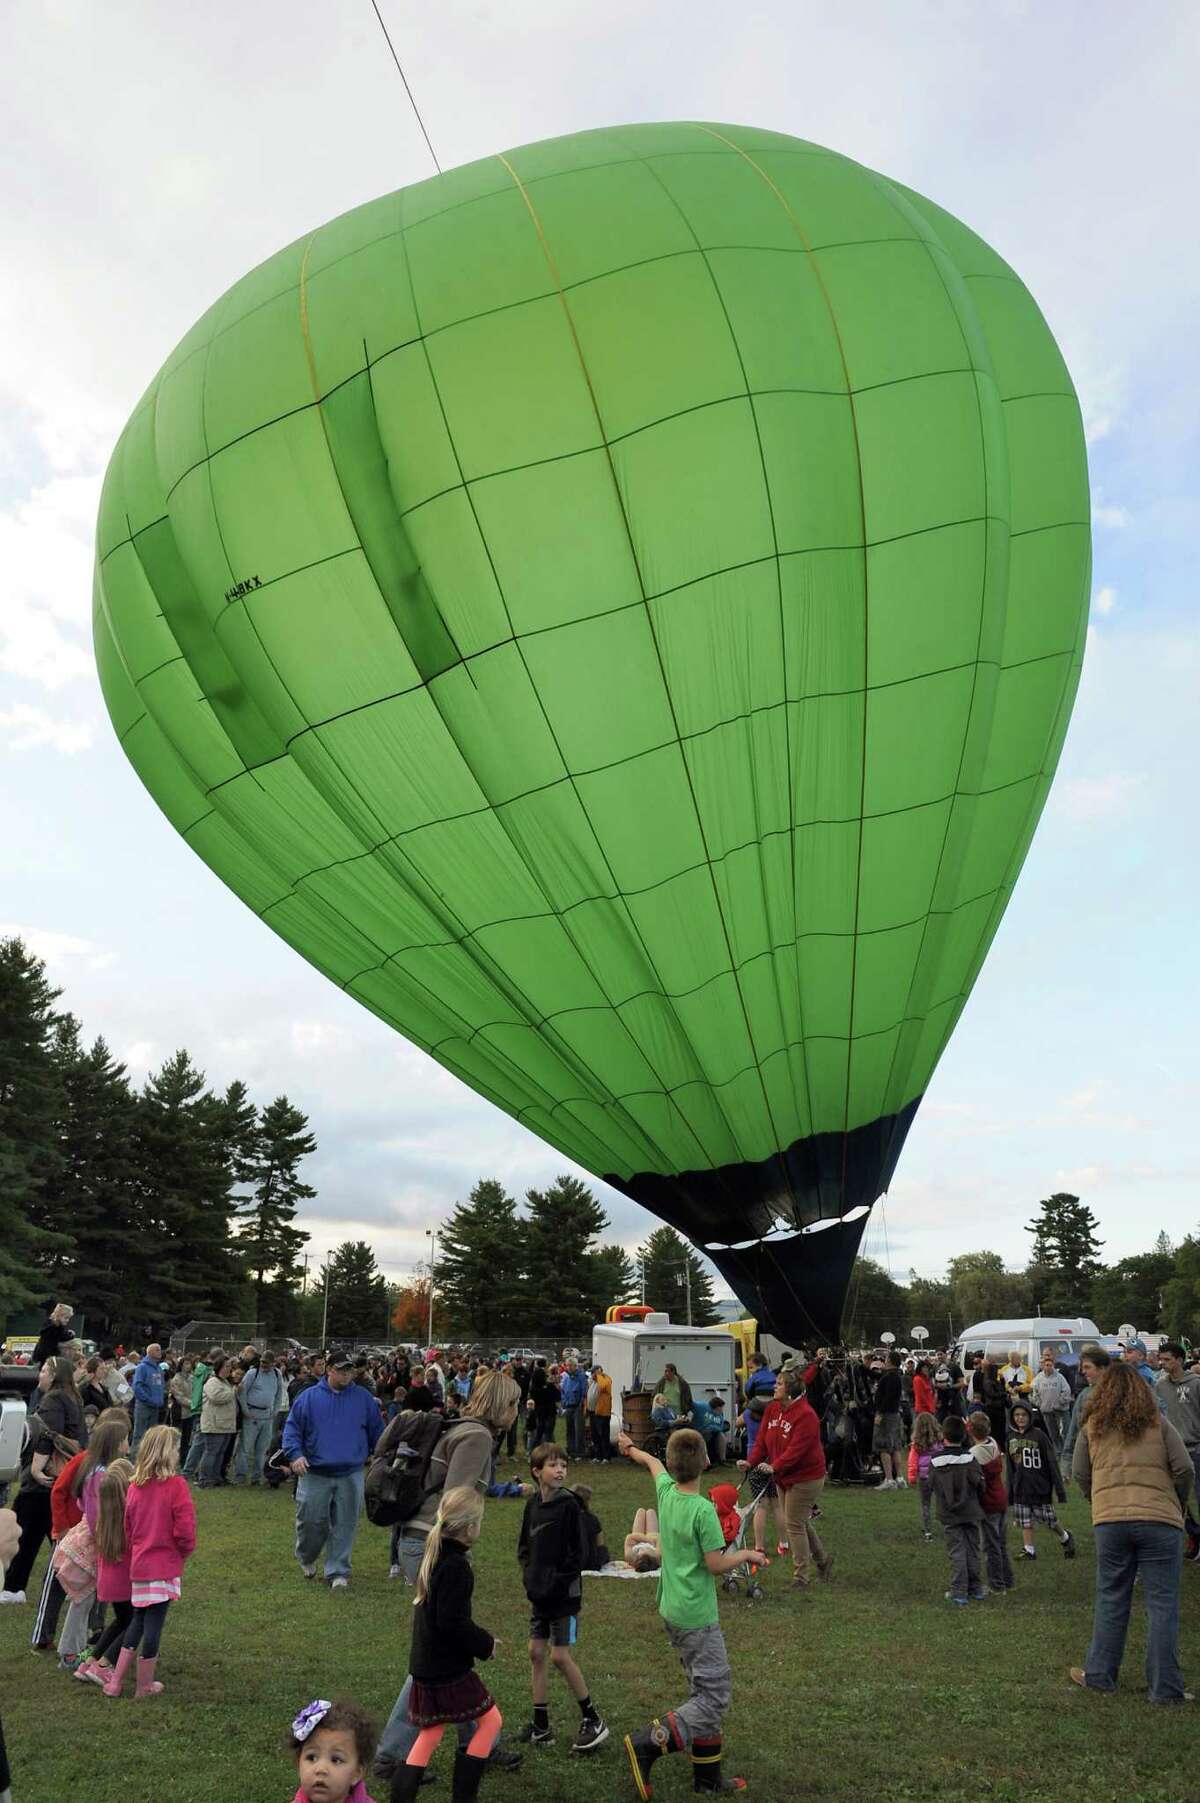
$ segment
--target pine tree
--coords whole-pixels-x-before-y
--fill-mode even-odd
[[[138,1103],[123,1066],[113,1059],[103,1038],[84,1048],[77,1019],[67,1014],[58,1023],[54,1053],[64,1102],[59,1131],[60,1166],[50,1185],[58,1213],[71,1223],[73,1245],[53,1259],[51,1289],[71,1298],[86,1332],[99,1341],[111,1337],[126,1326],[126,1300],[140,1292],[152,1252],[142,1228],[136,1205]]]
[[[524,1251],[514,1200],[496,1179],[480,1179],[473,1188],[466,1203],[460,1202],[440,1232],[434,1275],[436,1312],[446,1330],[486,1340],[504,1337],[511,1329],[515,1318],[526,1313],[522,1290]]]
[[[317,1140],[308,1130],[308,1118],[282,1095],[264,1109],[252,1135],[244,1130],[240,1141],[246,1152],[241,1168],[254,1183],[252,1195],[243,1204],[237,1227],[238,1248],[255,1280],[255,1317],[263,1331],[277,1330],[275,1321],[269,1321],[266,1303],[269,1276],[287,1294],[296,1281],[298,1256],[309,1236],[294,1226],[298,1203],[314,1198],[317,1192],[300,1178],[298,1168],[302,1159],[316,1150]],[[230,1094],[224,1100],[228,1110]]]
[[[717,1320],[710,1276],[700,1258],[677,1232],[668,1225],[656,1229],[637,1251],[645,1303],[654,1309],[667,1312],[673,1324],[709,1325]]]
[[[529,1212],[523,1226],[526,1313],[521,1325],[525,1331],[547,1334],[571,1344],[589,1333],[595,1322],[597,1299],[586,1284],[586,1273],[596,1237],[608,1227],[608,1216],[587,1185],[579,1179],[564,1173],[546,1191],[527,1190]]]
[[[1101,1268],[1098,1253],[1102,1243],[1096,1236],[1098,1222],[1091,1210],[1072,1194],[1057,1192],[1039,1203],[1040,1215],[1025,1227],[1034,1239],[1028,1274],[1035,1291],[1034,1299],[1045,1312],[1081,1315],[1089,1305],[1092,1284]]]
[[[43,961],[29,953],[18,938],[0,940],[0,1315],[40,1300],[46,1289],[45,1271],[52,1260],[65,1254],[70,1246],[69,1225],[46,1192],[62,1167],[57,1134],[63,1107],[60,1074],[53,1055],[57,1021],[54,1005],[60,993],[48,983]]]
[[[323,1291],[328,1273],[328,1323],[326,1337],[329,1342],[353,1340],[377,1340],[385,1337],[388,1325],[388,1287],[370,1246],[361,1240],[340,1243],[320,1272],[319,1288]]]
[[[634,1301],[638,1286],[634,1264],[621,1246],[616,1244],[608,1244],[599,1247],[589,1255],[585,1287],[594,1300],[593,1320],[602,1322],[608,1306]]]
[[[190,1316],[225,1315],[237,1308],[242,1277],[231,1243],[233,1173],[227,1154],[227,1126],[222,1103],[206,1090],[204,1077],[181,1049],[147,1080],[139,1104],[139,1217],[154,1253],[137,1306],[142,1319],[134,1324],[164,1332]]]

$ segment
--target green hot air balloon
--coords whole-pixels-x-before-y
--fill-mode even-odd
[[[1033,299],[1006,263],[960,222],[921,196],[821,147],[757,128],[680,123],[597,130],[533,145],[460,168],[359,207],[269,258],[215,303],[173,353],[138,405],[112,456],[99,517],[94,640],[106,702],[127,757],[174,827],[251,909],[320,970],[482,1095],[707,1249],[748,1307],[786,1334],[833,1333],[868,1209],[880,1194],[1005,908],[1053,776],[1080,671],[1089,581],[1089,501],[1079,407],[1064,363]]]

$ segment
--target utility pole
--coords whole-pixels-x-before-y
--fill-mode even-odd
[[[321,1349],[323,1353],[327,1346],[327,1330],[329,1299],[330,1258],[327,1254],[325,1279],[321,1342]]]
[[[436,1260],[437,1228],[425,1229],[426,1236],[431,1239],[429,1267],[429,1298],[428,1321],[428,1338],[427,1343],[429,1347],[433,1347],[434,1303],[434,1273]]]
[[[690,1327],[693,1323],[692,1301],[690,1275],[690,1260],[685,1251],[684,1266],[685,1275],[687,1323]]]
[[[311,1254],[306,1251],[303,1255],[302,1300],[306,1297],[308,1267]]]

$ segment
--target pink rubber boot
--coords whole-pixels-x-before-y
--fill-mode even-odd
[[[105,1695],[111,1697],[119,1697],[122,1693],[125,1678],[135,1658],[134,1649],[122,1646],[116,1663],[111,1673],[102,1686]]]
[[[154,1675],[158,1657],[148,1658],[139,1656],[137,1668],[137,1681],[135,1694],[137,1698],[145,1698],[161,1694],[164,1688],[161,1682],[155,1681]]]

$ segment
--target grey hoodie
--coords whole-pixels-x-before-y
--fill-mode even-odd
[[[937,1506],[938,1518],[944,1527],[973,1525],[983,1521],[981,1498],[985,1481],[982,1465],[969,1449],[946,1446],[932,1457],[930,1464],[930,1482]]]

